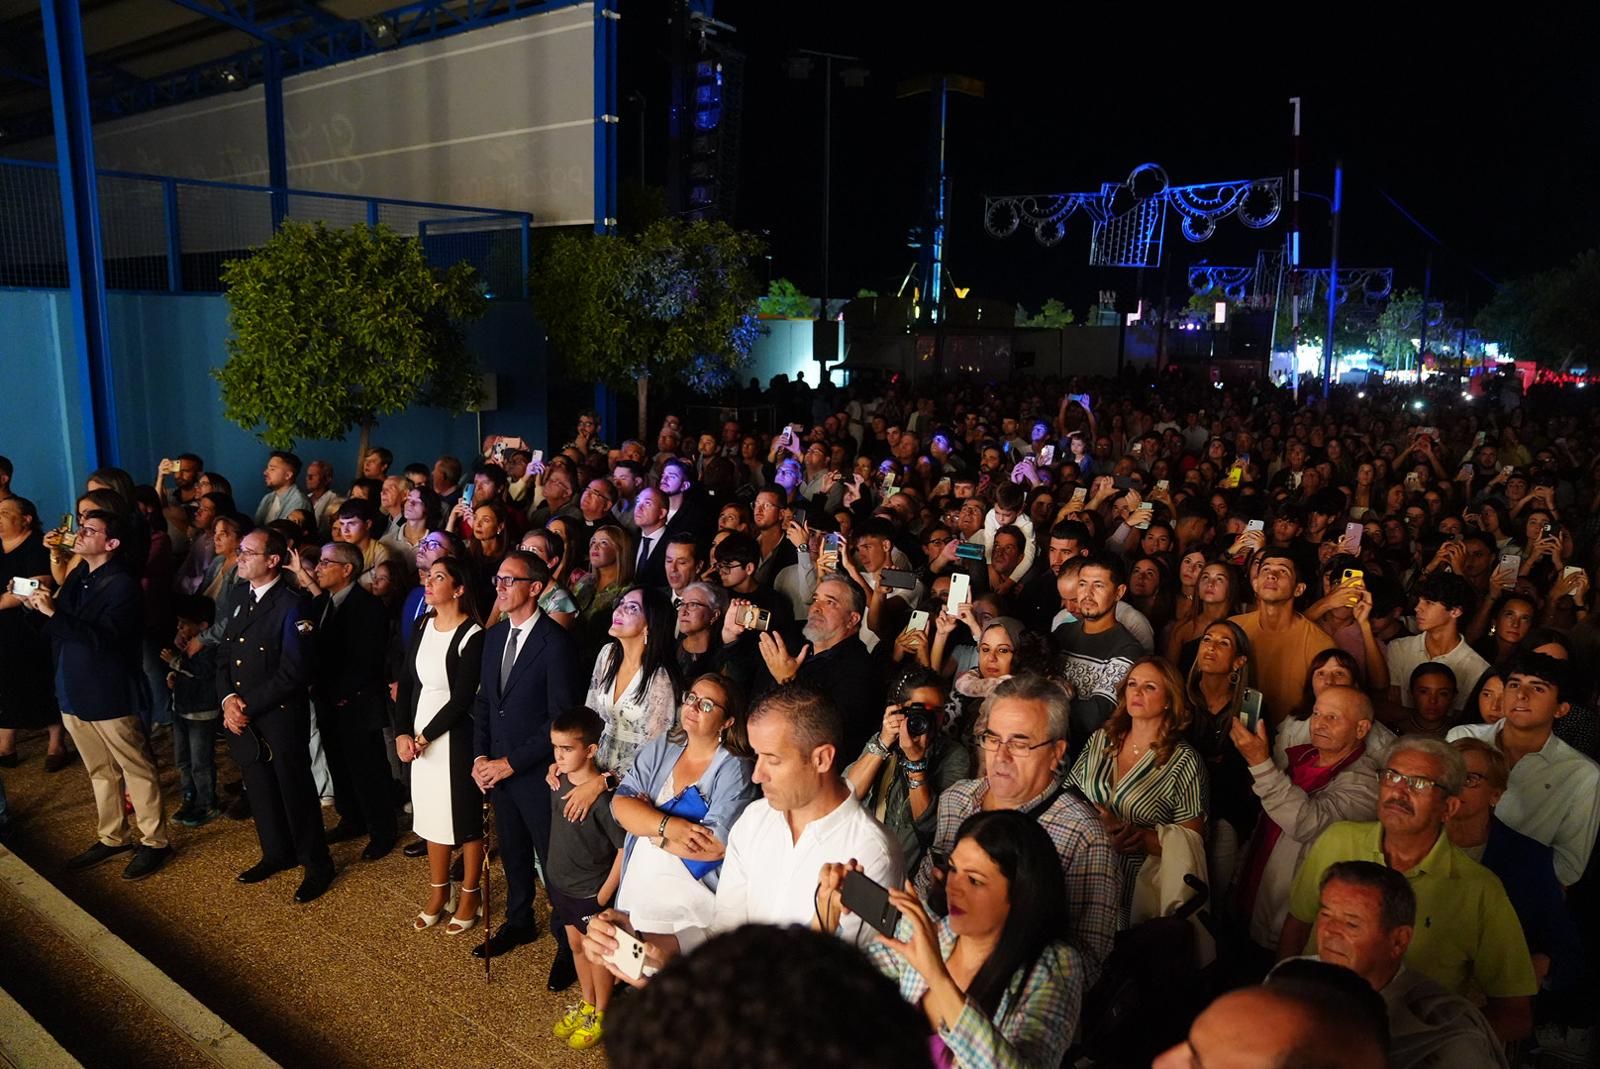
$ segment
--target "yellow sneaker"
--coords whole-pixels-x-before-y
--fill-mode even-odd
[[[595,1007],[584,1001],[571,1007],[564,1017],[553,1025],[552,1032],[556,1038],[567,1039],[577,1030],[586,1023],[587,1019],[596,1012]]]
[[[602,1039],[604,1012],[589,1007],[592,1011],[583,1024],[572,1032],[568,1041],[569,1047],[576,1050],[588,1049],[600,1043]]]

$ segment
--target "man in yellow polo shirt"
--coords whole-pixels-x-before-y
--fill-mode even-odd
[[[1316,951],[1311,928],[1318,916],[1320,881],[1326,869],[1337,861],[1370,860],[1405,874],[1417,900],[1416,924],[1404,964],[1461,996],[1479,992],[1487,999],[1483,1012],[1502,1039],[1511,1042],[1529,1035],[1532,1027],[1532,999],[1538,987],[1523,931],[1498,878],[1451,843],[1443,827],[1457,807],[1466,772],[1462,757],[1452,747],[1435,739],[1403,736],[1391,747],[1381,774],[1378,822],[1338,822],[1327,829],[1311,847],[1296,877],[1279,948],[1281,958]]]

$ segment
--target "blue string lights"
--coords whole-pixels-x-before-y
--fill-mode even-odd
[[[1282,207],[1282,178],[1261,178],[1173,187],[1166,173],[1158,164],[1146,163],[1135,168],[1124,182],[1103,183],[1098,193],[1023,194],[985,197],[985,227],[992,236],[1005,239],[1026,225],[1040,244],[1050,248],[1064,239],[1067,221],[1081,209],[1094,221],[1089,262],[1092,266],[1133,267],[1160,266],[1168,205],[1182,217],[1180,228],[1186,239],[1197,244],[1210,238],[1222,218],[1235,217],[1249,229],[1262,229],[1277,220]]]

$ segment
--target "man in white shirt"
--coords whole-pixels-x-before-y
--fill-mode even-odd
[[[332,528],[336,513],[344,500],[333,489],[334,472],[331,464],[325,460],[312,460],[307,466],[305,474],[306,494],[311,503],[312,514],[320,538],[327,538]]]
[[[1410,710],[1415,704],[1408,683],[1414,670],[1426,661],[1446,664],[1456,676],[1457,692],[1454,709],[1462,709],[1481,675],[1490,665],[1466,643],[1459,630],[1459,620],[1471,613],[1476,596],[1468,580],[1454,573],[1436,572],[1425,575],[1416,588],[1416,621],[1421,634],[1389,642],[1386,652],[1391,684],[1388,697],[1391,705]]]
[[[1600,825],[1600,765],[1554,735],[1554,722],[1570,711],[1571,676],[1563,662],[1547,655],[1529,652],[1517,656],[1509,666],[1502,706],[1506,716],[1493,724],[1467,724],[1451,730],[1449,740],[1471,736],[1492,744],[1505,755],[1511,770],[1507,786],[1494,813],[1507,827],[1553,848],[1557,878],[1569,887],[1584,874]]]
[[[731,829],[716,894],[715,915],[710,929],[685,929],[674,935],[645,934],[648,966],[658,967],[675,954],[695,949],[712,934],[748,924],[805,925],[815,916],[819,875],[824,864],[857,860],[868,877],[884,887],[900,887],[904,876],[899,847],[893,836],[864,808],[855,802],[840,772],[839,752],[844,730],[842,715],[830,697],[802,687],[781,687],[769,693],[750,713],[747,731],[757,759],[752,781],[760,787],[764,797],[750,804]],[[584,940],[584,956],[599,966],[616,948],[615,927],[627,925],[626,916],[612,909],[592,919]],[[840,925],[839,936],[852,943],[862,936],[859,918],[849,917]]]

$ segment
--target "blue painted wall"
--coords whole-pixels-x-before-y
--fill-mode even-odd
[[[261,477],[267,450],[254,435],[223,419],[218,385],[208,372],[226,360],[227,304],[224,297],[114,293],[108,299],[120,435],[120,463],[139,481],[152,481],[159,458],[193,451],[231,480],[242,505],[252,506],[264,490]],[[0,393],[0,452],[16,464],[15,490],[36,501],[47,521],[65,509],[89,470],[78,416],[83,403],[75,370],[63,364],[72,352],[65,291],[0,291],[0,364],[6,386]],[[538,446],[546,441],[547,376],[545,337],[525,303],[495,303],[468,331],[468,343],[486,370],[496,375],[497,411],[453,417],[442,411],[418,406],[383,421],[374,432],[374,443],[394,450],[397,468],[413,460],[428,464],[445,452],[470,462],[484,433],[520,434]],[[295,448],[303,460],[329,459],[341,487],[353,477],[357,435],[343,442],[299,442]]]

